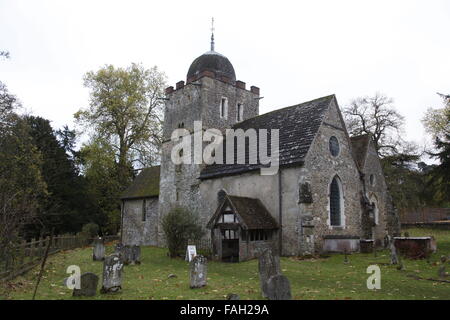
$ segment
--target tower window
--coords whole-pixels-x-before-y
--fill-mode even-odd
[[[243,105],[242,103],[238,103],[237,105],[236,114],[236,121],[239,122],[243,120]]]
[[[222,118],[227,119],[228,109],[228,99],[224,97],[221,98],[220,107],[220,118]]]

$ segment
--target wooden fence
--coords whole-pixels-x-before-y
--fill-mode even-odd
[[[204,254],[209,255],[212,253],[212,244],[211,239],[207,238],[203,238],[205,239],[193,240],[189,240],[187,244],[190,245],[195,245],[197,250],[197,252],[201,250],[202,252],[203,250]]]
[[[44,257],[46,248],[50,241],[50,237],[20,242],[12,246],[0,254],[0,280],[6,281],[14,278],[19,275],[24,273],[40,263]],[[70,235],[54,236],[51,245],[50,243],[49,255],[56,253],[60,251],[73,249],[82,247],[92,244],[93,239]],[[118,240],[119,236],[106,236],[104,238],[105,242],[116,240]]]

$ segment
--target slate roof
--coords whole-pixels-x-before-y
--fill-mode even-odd
[[[222,212],[222,207],[228,202],[232,206],[240,221],[242,227],[249,230],[256,229],[276,229],[280,226],[259,199],[227,195],[218,208],[208,224],[208,228],[213,228],[217,218]]]
[[[284,166],[298,164],[302,164],[306,155],[319,128],[331,102],[335,98],[334,94],[307,102],[277,110],[243,121],[234,125],[232,129],[243,129],[244,131],[251,128],[257,129],[267,129],[270,134],[270,129],[279,129],[279,138],[280,166]],[[200,179],[205,179],[228,175],[239,174],[261,168],[263,165],[258,162],[257,164],[248,164],[248,149],[246,146],[246,164],[215,164],[207,166],[201,172]],[[270,150],[270,136],[267,139],[269,145],[268,149]]]
[[[160,166],[154,166],[152,167],[144,168],[134,180],[130,186],[121,194],[121,199],[135,199],[151,197],[158,197],[159,195],[160,170]]]
[[[360,169],[363,169],[364,167],[366,156],[368,150],[368,146],[370,141],[370,136],[369,134],[365,134],[363,135],[355,136],[350,138],[352,149],[353,156],[358,165]]]

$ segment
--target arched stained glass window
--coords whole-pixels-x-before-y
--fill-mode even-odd
[[[331,226],[340,226],[341,224],[341,189],[339,183],[340,183],[337,177],[334,177],[330,186],[330,222]]]

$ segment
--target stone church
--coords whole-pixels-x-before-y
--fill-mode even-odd
[[[269,246],[284,256],[328,252],[359,251],[361,241],[380,245],[385,236],[397,234],[399,230],[398,218],[387,189],[379,158],[369,135],[349,137],[336,97],[331,95],[283,108],[265,114],[259,115],[260,89],[255,86],[247,87],[245,82],[237,80],[233,66],[225,56],[215,51],[212,37],[211,50],[196,58],[189,68],[186,80],[166,89],[166,94],[161,165],[143,169],[129,188],[122,194],[122,243],[129,244],[165,246],[160,220],[174,207],[183,207],[198,214],[200,222],[208,231],[206,236],[211,239],[213,255],[216,260],[242,261],[254,258],[260,248]],[[174,164],[171,159],[172,142],[171,135],[176,128],[187,128],[189,136],[194,136],[194,121],[202,121],[203,131],[209,128],[225,129],[279,129],[279,169],[276,175],[261,175],[259,164]],[[246,148],[246,160],[250,148]]]

